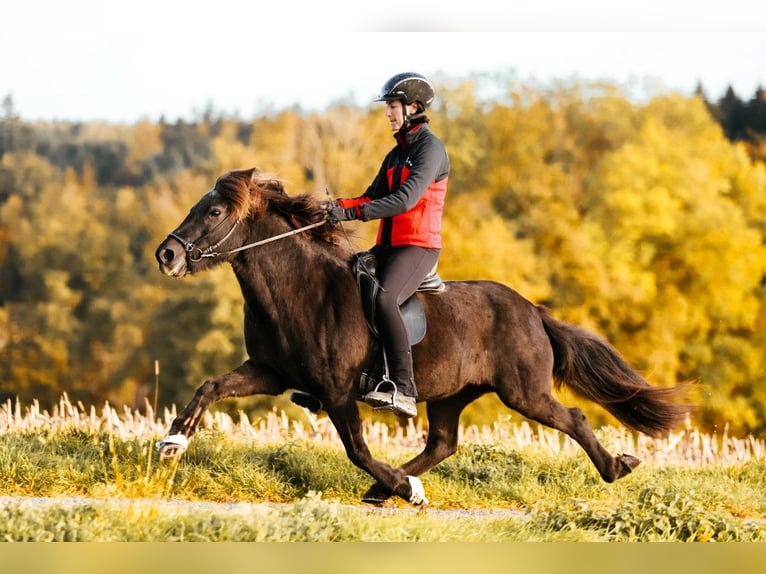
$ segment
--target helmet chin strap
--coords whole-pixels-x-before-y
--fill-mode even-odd
[[[408,129],[410,125],[411,118],[408,112],[406,101],[403,98],[399,100],[401,102],[403,115],[403,122],[400,131],[404,131]]]
[[[416,104],[417,108],[418,108],[416,113],[411,115],[407,113],[407,104],[403,99],[399,101],[401,101],[403,109],[403,123],[399,131],[405,131],[411,127],[413,121],[421,118],[425,116],[425,109],[420,104]]]

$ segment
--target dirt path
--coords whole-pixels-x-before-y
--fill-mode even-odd
[[[248,502],[232,503],[222,503],[202,501],[188,501],[157,499],[107,499],[73,496],[49,497],[0,496],[0,506],[18,504],[32,508],[48,508],[59,505],[75,507],[80,506],[100,506],[115,509],[130,507],[144,507],[171,512],[209,511],[217,513],[241,514],[245,515],[252,514],[254,510],[272,509],[277,511],[290,508],[292,503],[275,503],[271,502],[253,503]],[[507,509],[441,509],[430,506],[420,507],[406,507],[359,505],[344,504],[326,501],[343,509],[364,513],[384,514],[418,513],[423,512],[434,516],[458,518],[479,517],[504,518],[516,518],[523,519],[528,516],[522,511]]]

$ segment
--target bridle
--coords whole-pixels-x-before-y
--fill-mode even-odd
[[[215,250],[231,236],[239,224],[239,220],[235,220],[230,229],[223,238],[213,245],[208,246],[204,251],[195,244],[215,231],[227,220],[225,219],[219,223],[209,231],[205,233],[193,241],[187,241],[173,232],[169,233],[168,236],[178,241],[185,249],[189,261],[193,262],[197,262],[205,258],[218,256]],[[195,259],[195,249],[198,255]]]
[[[213,245],[207,247],[204,251],[195,245],[199,241],[217,229],[225,220],[218,224],[211,230],[201,236],[193,242],[189,242],[172,232],[167,235],[179,242],[184,248],[186,252],[188,260],[192,262],[198,262],[204,258],[213,258],[225,255],[228,255],[256,247],[301,233],[320,226],[326,224],[326,218],[324,220],[298,228],[292,230],[288,232],[277,235],[230,250],[221,252],[216,251],[233,233],[237,227],[240,221],[235,221],[230,229],[223,238]]]

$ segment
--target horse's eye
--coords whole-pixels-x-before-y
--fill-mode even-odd
[[[218,208],[212,208],[209,213],[210,216],[213,217],[218,217],[221,215],[222,211]]]

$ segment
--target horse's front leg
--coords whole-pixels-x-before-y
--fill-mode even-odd
[[[402,471],[409,475],[419,476],[455,453],[458,447],[459,424],[460,416],[464,408],[482,394],[482,390],[469,388],[454,396],[442,400],[427,403],[428,435],[424,450],[412,459],[401,466]],[[367,503],[378,505],[382,504],[393,494],[380,484],[375,482],[363,496],[362,500]]]
[[[422,483],[418,477],[406,475],[401,469],[395,469],[390,465],[373,458],[364,439],[358,407],[353,403],[339,408],[335,407],[328,408],[327,412],[337,431],[351,462],[368,473],[374,478],[389,492],[415,505],[428,504]]]
[[[270,372],[255,365],[250,361],[246,361],[238,368],[228,373],[213,379],[207,380],[203,385],[199,387],[194,396],[172,423],[167,436],[156,444],[160,457],[165,458],[180,456],[186,449],[188,445],[188,439],[193,436],[205,412],[213,404],[221,399],[259,394],[276,395],[285,390],[279,387],[276,377]]]

